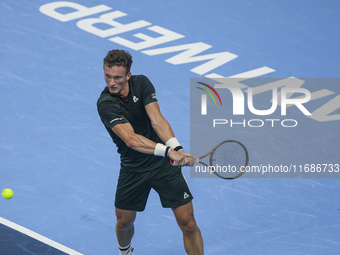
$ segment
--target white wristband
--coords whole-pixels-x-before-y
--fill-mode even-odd
[[[175,137],[173,137],[169,139],[166,143],[166,145],[175,150],[178,150],[183,149],[181,145]]]
[[[157,143],[154,151],[154,155],[156,156],[160,156],[164,157],[169,156],[166,154],[168,154],[170,147],[160,143]]]

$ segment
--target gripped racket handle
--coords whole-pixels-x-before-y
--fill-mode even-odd
[[[177,163],[172,159],[170,159],[170,161],[171,165],[175,165]],[[196,163],[200,162],[199,161],[199,158],[197,158],[195,162]]]

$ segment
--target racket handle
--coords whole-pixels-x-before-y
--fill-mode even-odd
[[[172,159],[170,159],[170,161],[171,165],[175,165],[177,163]],[[199,161],[199,158],[196,158],[195,164],[196,163],[200,162]]]

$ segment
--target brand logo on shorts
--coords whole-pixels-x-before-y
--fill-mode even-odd
[[[185,192],[184,193],[184,199],[185,199],[189,198],[189,194]]]

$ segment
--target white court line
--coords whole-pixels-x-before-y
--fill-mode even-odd
[[[80,253],[69,248],[50,239],[32,231],[15,223],[12,222],[1,217],[0,218],[0,223],[5,225],[10,228],[14,229],[39,241],[44,243],[57,249],[71,255],[84,255]]]

